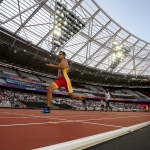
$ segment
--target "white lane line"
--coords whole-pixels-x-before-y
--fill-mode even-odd
[[[44,118],[51,119],[64,120],[68,120],[66,119],[54,118],[55,117],[46,116],[42,117],[44,116],[37,116],[33,115],[21,114],[15,113],[3,112],[4,113],[17,115],[21,116],[19,115],[24,116],[36,118],[42,118],[46,119]]]
[[[4,127],[9,126],[7,127],[12,126],[23,126],[34,125],[45,124],[49,124],[53,123],[54,124],[65,123],[70,122],[74,122],[74,120],[67,120],[65,121],[58,121],[60,122],[52,121],[45,122],[37,123],[31,123],[17,124],[4,124],[0,125],[0,127]]]
[[[77,150],[88,148],[86,147],[90,147],[97,144],[110,140],[115,138],[126,134],[139,129],[147,126],[150,125],[150,121],[148,122],[147,122],[131,126],[107,132],[95,135],[82,138],[70,141],[57,144],[49,146],[38,148],[33,150],[72,150],[79,149]]]
[[[90,116],[100,116],[98,115],[75,115],[65,116],[61,115],[63,116],[53,116],[56,117],[76,117],[85,116],[89,117]]]
[[[79,121],[72,120],[69,120],[65,121],[59,121],[58,124],[61,123],[72,122],[76,123],[76,122],[80,123],[91,124],[103,126],[110,126],[120,128],[124,127],[123,126],[119,126],[107,124],[102,124],[89,122],[82,122],[81,120]]]
[[[119,126],[107,124],[102,124],[89,122],[84,122],[80,120],[78,121],[72,120],[68,120],[66,121],[59,121],[58,124],[61,123],[69,122],[73,122],[76,123],[76,122],[80,123],[91,124],[103,126],[110,126],[120,128],[124,127],[123,126]]]
[[[112,119],[110,120],[116,119],[120,119],[118,118],[122,119],[131,118],[142,117],[146,115],[142,115],[140,116],[135,116],[121,117],[117,117],[107,118],[93,119],[81,120],[84,121],[90,121],[94,120],[92,121],[97,120],[107,120],[110,119],[108,120]]]
[[[29,115],[23,114],[19,114],[15,113],[18,115],[22,115],[36,118],[42,118],[53,119],[62,120],[66,120],[68,119],[64,119],[56,118],[48,116],[41,116]]]
[[[109,126],[118,128],[122,128],[124,126],[119,126],[106,124],[93,123],[89,122],[80,122],[83,123],[92,124],[102,126]]]
[[[87,116],[100,116],[98,114],[96,115],[75,115],[65,116],[61,115],[63,116],[51,116],[54,117],[74,117],[85,116],[89,117]],[[21,115],[17,113],[12,112],[14,113],[6,112],[0,112],[3,113],[16,114]],[[27,114],[26,113],[26,115],[27,115]]]
[[[31,115],[25,114],[21,114],[15,113],[3,112],[5,113],[18,115],[22,115],[30,117],[39,118],[45,118],[52,119],[63,120],[67,120],[69,119],[65,119],[55,118],[58,117],[60,116],[52,116],[51,117],[49,116],[43,116],[45,117],[41,116]],[[75,115],[78,116],[91,116],[89,115]],[[67,116],[61,116],[62,117],[69,117]],[[68,116],[71,117],[76,117],[74,116]],[[96,115],[94,115],[94,116],[98,116]],[[45,115],[47,114],[42,114]],[[77,119],[76,121],[78,121]],[[79,119],[79,121],[80,121],[80,120]],[[83,121],[83,120],[82,119],[82,121]],[[85,119],[85,121],[86,121],[86,120]],[[93,116],[93,115],[92,115],[92,116]]]
[[[55,122],[51,121],[38,123],[31,123],[17,124],[1,124],[0,127],[5,127],[18,126],[22,126],[35,125],[45,124],[49,124],[54,123],[52,124],[66,123],[70,123],[70,122],[74,123],[76,121],[72,120],[65,120],[67,121],[63,121]],[[120,128],[123,126],[118,126],[105,124],[101,124],[88,122],[79,122],[82,123],[92,124],[96,125],[107,126],[117,127],[118,128],[119,127]]]
[[[133,117],[133,118],[136,117],[150,116],[150,115],[141,115],[139,116],[134,116],[122,117],[115,117],[107,118],[93,119],[79,120],[74,120],[74,122],[79,122],[83,121],[82,122],[87,121],[91,121],[94,120],[92,121],[97,120],[109,120],[107,119],[111,120],[110,119],[112,120],[121,118],[120,119],[132,118]],[[16,113],[2,112],[5,113],[10,114],[21,115],[22,116],[23,115],[28,117],[41,118],[54,119],[65,121],[70,121],[67,119],[63,119],[57,118],[46,116],[42,117],[44,116],[37,116],[33,115],[21,114]],[[72,117],[74,117],[73,115]]]
[[[32,123],[18,124],[8,124],[0,125],[0,127],[5,127],[18,126],[25,126],[32,125],[36,125],[49,124],[53,124],[51,123],[56,124],[58,123],[56,122],[49,121],[49,122],[36,123]]]
[[[33,119],[33,117],[26,117],[22,116],[21,118],[21,116],[19,117],[0,117],[1,118],[5,119],[6,118],[6,119],[9,118],[9,119],[20,118],[20,119],[23,118],[28,118]]]

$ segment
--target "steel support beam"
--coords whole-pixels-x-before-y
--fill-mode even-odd
[[[119,72],[127,65],[131,62],[133,58],[132,56],[132,59],[131,59],[126,63],[122,66],[123,67],[119,69],[118,72]],[[132,46],[135,46],[139,41],[138,39]],[[136,56],[139,52],[134,56],[135,58]],[[129,73],[128,72],[128,74],[129,74]]]
[[[149,65],[138,75],[142,75],[150,66],[150,63]]]
[[[38,5],[39,5],[46,0],[41,0],[43,1],[40,1],[32,6],[28,8],[23,11],[22,11],[10,18],[3,22],[1,23],[3,24],[8,23],[6,22],[10,21],[23,13],[24,13],[29,10],[33,8]]]
[[[49,0],[45,0],[41,3],[40,3],[39,7],[32,13],[22,25],[18,28],[14,34],[16,35],[25,25],[36,13],[40,10],[43,5],[45,5],[45,3]]]
[[[36,46],[37,46],[45,40],[53,31],[53,29],[51,29],[42,39],[38,42]]]
[[[91,42],[99,33],[103,31],[105,27],[107,27],[110,23],[112,21],[110,21],[102,28],[91,38],[77,51],[70,59],[73,59],[83,48],[87,45],[89,41]],[[88,59],[83,63],[85,64],[86,63]],[[91,57],[91,56],[90,55],[90,57]]]
[[[148,45],[148,43],[134,56],[134,58]],[[133,58],[129,60],[124,66],[125,66],[131,62]],[[132,70],[128,73],[129,75],[132,71]]]
[[[146,56],[146,57],[143,58],[139,63],[135,65],[135,69],[136,68],[143,62],[141,61],[145,60],[150,54],[149,52]],[[130,70],[129,74],[131,72]],[[144,45],[144,47],[145,47],[145,46]],[[142,47],[142,49],[143,49],[143,48]],[[140,51],[141,53],[141,50]]]
[[[130,37],[130,33],[129,35],[119,44],[122,44]],[[107,71],[112,67],[110,66],[105,70]],[[116,68],[113,70],[114,71]],[[112,52],[112,51],[111,50],[111,52]]]
[[[134,54],[135,46],[132,46],[133,54],[133,69],[135,73],[135,77],[136,75],[136,70],[135,63],[135,59]]]
[[[94,52],[92,56],[91,54],[91,57],[95,57],[93,56],[102,48],[115,36],[120,32],[121,28],[117,31],[117,32],[106,41],[95,53]],[[111,50],[110,53],[104,57],[102,60],[95,65],[95,68],[100,64],[108,57],[109,57],[110,54],[111,54]]]
[[[74,10],[85,0],[79,0],[72,8],[72,10]]]
[[[42,7],[52,15],[56,14],[55,13],[55,10],[54,10],[50,7],[47,5],[45,5]],[[41,0],[34,0],[35,2],[39,2]],[[55,0],[50,0],[53,1],[55,2]]]

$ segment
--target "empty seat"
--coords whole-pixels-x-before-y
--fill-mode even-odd
[[[0,83],[7,83],[2,79],[0,78]]]
[[[1,71],[5,74],[16,76],[18,76],[18,73],[13,69],[8,68],[0,66],[0,71]]]
[[[18,71],[20,75],[29,79],[33,80],[40,81],[34,74],[25,73],[25,72]]]

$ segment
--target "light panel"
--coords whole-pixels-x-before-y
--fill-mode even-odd
[[[113,41],[112,44],[112,57],[111,68],[112,70],[116,68],[128,55],[131,50],[131,48],[126,46],[121,45],[123,44],[118,44],[118,42],[117,41]]]
[[[67,6],[59,1],[57,1],[56,4],[56,9],[54,25],[53,38],[53,47],[52,51],[54,51],[56,48],[64,46],[73,36],[79,32],[86,26],[86,22],[83,21],[79,18],[81,17],[76,16],[76,14],[72,11],[67,8]]]

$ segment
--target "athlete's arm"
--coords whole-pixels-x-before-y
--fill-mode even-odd
[[[51,63],[50,64],[46,64],[46,66],[48,66],[59,69],[67,68],[68,67],[68,63],[67,60],[63,59],[60,63],[59,65],[55,65]]]

